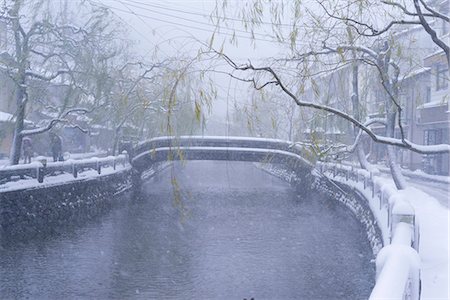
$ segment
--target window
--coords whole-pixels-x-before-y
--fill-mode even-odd
[[[443,141],[443,134],[442,129],[436,129],[432,130],[425,130],[424,135],[424,144],[427,145],[432,145],[441,144]]]
[[[436,68],[436,90],[446,89],[448,86],[448,80],[447,76],[448,70],[443,64],[438,64]]]

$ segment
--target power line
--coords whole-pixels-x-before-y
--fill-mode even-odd
[[[115,0],[117,1],[123,5],[129,12],[135,15],[148,27],[162,38],[164,37],[162,36],[155,30],[146,22],[131,9],[126,4],[119,0]],[[169,44],[175,51],[179,50],[174,47],[174,46],[169,43]]]
[[[128,25],[131,28],[137,33],[144,38],[144,39],[155,47],[157,47],[157,45],[146,36],[143,34],[132,25],[126,21],[111,9],[111,7],[107,6],[102,3],[98,3],[91,0],[87,0],[94,6],[98,6],[99,5],[103,7],[110,8],[110,11],[124,23]],[[170,56],[162,50],[160,48],[160,51],[168,57]],[[149,50],[144,56],[151,52],[153,50]]]
[[[191,15],[200,16],[208,18],[214,18],[228,20],[233,21],[244,22],[244,20],[236,18],[221,16],[217,16],[209,15],[193,12],[191,12],[179,9],[174,8],[170,8],[158,5],[148,3],[144,3],[139,1],[131,0],[124,0],[124,1],[142,5],[144,6],[156,8],[171,11],[178,12]],[[309,26],[304,24],[302,25],[293,24],[279,23],[268,22],[260,21],[259,24],[281,26],[293,28],[294,26],[296,27],[315,28],[318,26]],[[344,28],[339,28],[342,29]]]
[[[206,32],[213,33],[215,33],[214,32],[208,29],[203,28],[179,23],[171,21],[145,15],[137,13],[134,11],[130,9],[130,11],[124,10],[116,7],[108,6],[107,6],[103,4],[106,8],[107,7],[112,10],[116,10],[125,13],[135,15],[135,16],[153,20],[174,25],[182,27],[186,27],[188,28]],[[223,32],[216,32],[220,34],[238,38],[242,38],[246,39],[266,42],[277,43],[286,44],[290,44],[289,42],[270,40],[253,37],[245,36],[234,34]],[[306,46],[307,44],[302,43]]]
[[[144,7],[132,4],[127,3],[126,7],[127,6],[129,6],[148,11],[161,15],[163,15],[179,19],[198,24],[206,25],[207,26],[211,26],[215,28],[220,28],[218,27],[217,27],[213,24],[199,21],[190,19],[175,15],[157,11]],[[247,31],[231,28],[223,27],[219,29],[224,29],[242,33],[249,34],[249,32]],[[269,34],[253,33],[251,34],[262,36],[266,36]],[[112,0],[123,4],[124,4],[123,1],[117,0]],[[128,1],[128,2],[132,2],[131,1]],[[135,2],[136,1],[132,1],[133,2]]]

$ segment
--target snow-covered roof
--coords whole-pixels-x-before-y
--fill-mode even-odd
[[[305,128],[307,129],[303,130],[303,133],[308,133],[306,134],[315,133],[323,133],[324,131],[324,129],[319,127],[317,128],[316,128],[312,130],[309,128]]]
[[[15,122],[15,116],[11,114],[6,112],[0,111],[0,122]],[[24,123],[29,125],[34,124],[33,122],[25,119],[24,122]]]
[[[13,115],[5,112],[0,111],[0,122],[8,122],[12,121],[13,117]]]
[[[430,71],[432,69],[428,67],[420,67],[420,68],[413,70],[405,74],[405,77],[404,75],[403,80],[409,79],[416,76],[423,74]]]
[[[444,51],[441,49],[440,49],[435,52],[430,54],[423,58],[425,59],[430,58],[434,56],[444,54]]]
[[[442,106],[447,105],[447,102],[444,102],[440,100],[438,101],[434,101],[426,103],[423,104],[418,106],[417,109],[428,108]]]
[[[344,132],[343,132],[339,129],[336,127],[334,126],[330,128],[326,131],[326,134],[344,134]]]

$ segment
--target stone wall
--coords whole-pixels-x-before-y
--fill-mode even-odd
[[[313,184],[313,188],[323,194],[340,202],[346,206],[356,217],[364,227],[367,235],[368,240],[371,246],[374,256],[376,256],[383,246],[381,231],[378,226],[369,205],[363,196],[356,191],[342,184],[336,183],[325,177],[320,176],[316,176]]]
[[[98,215],[127,198],[124,193],[131,189],[131,173],[129,169],[113,174],[80,181],[74,181],[62,184],[41,187],[0,193],[0,212],[1,234],[2,241],[9,238],[24,238],[41,233],[54,232],[76,223],[82,223],[91,218]]]

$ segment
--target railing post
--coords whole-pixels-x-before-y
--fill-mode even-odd
[[[96,167],[97,171],[100,176],[101,173],[101,164],[97,158]]]
[[[371,189],[372,194],[371,197],[374,198],[374,184],[373,179],[372,181],[369,177],[369,182]]]
[[[370,180],[372,189],[372,199],[375,195],[375,184],[373,178],[373,174],[374,173],[370,172],[370,178],[369,176]]]
[[[379,197],[379,207],[380,211],[382,209],[383,197],[383,192],[381,189]]]
[[[73,162],[72,165],[72,173],[74,178],[77,178],[78,176],[78,168],[75,162]]]
[[[410,225],[414,229],[416,228],[415,215],[414,208],[407,202],[403,200],[397,199],[394,204],[391,213],[392,214],[391,218],[391,236],[397,225],[402,222]],[[413,246],[415,242],[415,233],[413,230],[411,238],[411,242],[409,246]]]
[[[45,167],[44,165],[37,167],[37,179],[39,183],[43,183],[44,178],[45,174]]]
[[[126,157],[123,158],[123,167],[127,166],[126,165],[126,161],[130,160],[129,159],[129,158],[128,154],[126,150],[125,150],[121,152],[123,153],[122,154]]]
[[[37,168],[37,176],[36,176],[39,183],[43,183],[47,162],[48,161],[44,158],[40,159],[39,160],[39,161],[42,165]]]
[[[387,226],[388,230],[391,230],[392,223],[391,216],[392,218],[391,213],[392,215],[391,210],[391,206],[388,202],[387,209]],[[389,203],[389,198],[388,201]]]
[[[116,170],[116,162],[117,158],[115,157],[114,156],[113,163],[113,169]]]

